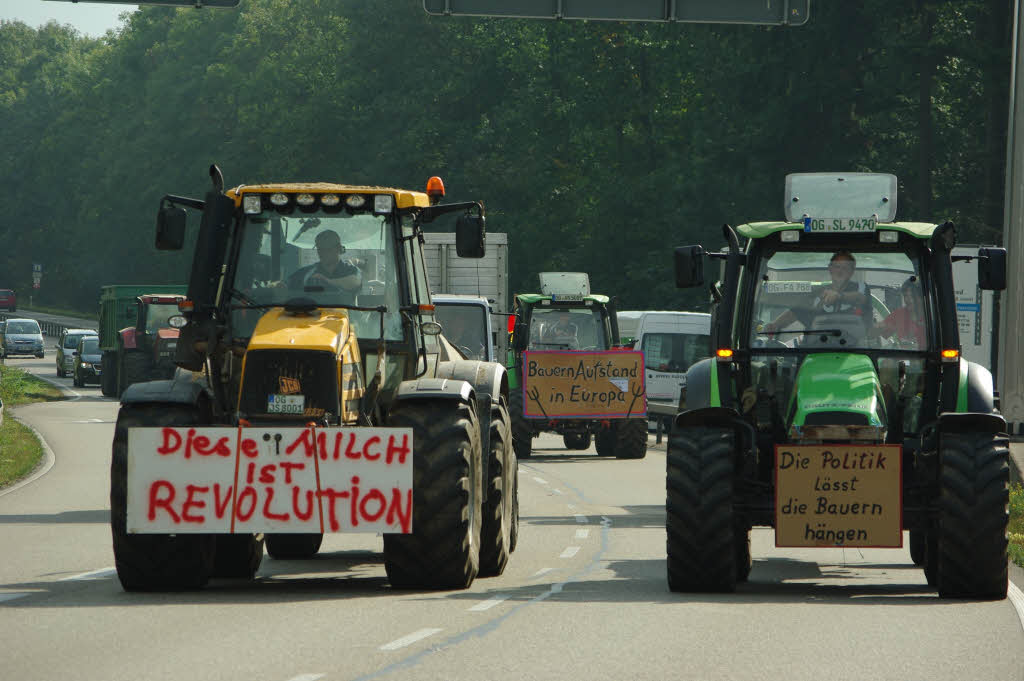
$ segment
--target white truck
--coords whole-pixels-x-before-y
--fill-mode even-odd
[[[995,291],[983,290],[978,285],[978,268],[976,260],[967,260],[966,256],[977,256],[979,246],[957,245],[952,251],[954,288],[962,356],[971,362],[975,362],[996,373],[993,363],[995,352],[993,342],[998,336],[995,329],[999,319],[995,314]]]
[[[698,360],[711,356],[710,343],[710,315],[705,313],[678,311],[619,311],[617,315],[620,337],[624,343],[632,342],[632,347],[644,353],[646,376],[646,386],[651,424],[655,426],[658,406],[665,406],[666,412],[674,414],[679,402],[680,390],[685,386],[687,369]]]
[[[423,248],[428,280],[431,286],[432,299],[436,305],[447,296],[454,295],[481,298],[487,301],[491,310],[490,330],[493,361],[504,362],[507,356],[508,344],[509,282],[508,236],[504,233],[487,232],[486,237],[486,255],[481,258],[459,258],[456,253],[454,233],[425,232]],[[468,303],[457,298],[446,303],[451,305]],[[443,326],[444,318],[439,310]],[[449,319],[449,328],[454,320]]]

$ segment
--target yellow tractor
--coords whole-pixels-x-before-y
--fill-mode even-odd
[[[479,202],[440,204],[444,185],[432,177],[426,192],[328,183],[242,185],[225,191],[220,169],[210,166],[213,187],[203,200],[167,195],[162,198],[157,220],[156,248],[171,251],[184,247],[188,211],[202,211],[186,297],[171,324],[180,330],[174,378],[134,384],[123,393],[111,450],[111,524],[118,577],[126,590],[200,588],[212,577],[253,578],[265,551],[273,558],[294,559],[315,556],[326,532],[383,533],[383,562],[391,584],[407,588],[466,588],[479,575],[502,574],[516,542],[518,529],[517,466],[511,442],[506,371],[500,364],[466,360],[447,339],[434,314],[422,251],[422,228],[441,214],[455,213],[458,255],[481,258],[485,250],[485,218]]]

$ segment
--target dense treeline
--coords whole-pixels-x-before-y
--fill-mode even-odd
[[[92,311],[102,283],[184,283],[190,260],[186,253],[161,253],[153,249],[153,222],[159,198],[166,193],[200,196],[208,189],[207,166],[217,161],[230,184],[313,179],[421,188],[430,174],[444,177],[451,200],[483,200],[490,230],[510,233],[514,290],[535,289],[538,270],[589,270],[595,290],[620,296],[620,309],[702,308],[706,294],[677,291],[672,284],[671,247],[696,242],[718,247],[721,224],[782,217],[782,183],[787,172],[833,170],[894,172],[900,179],[899,216],[903,219],[953,219],[961,228],[963,241],[1000,243],[1010,58],[1011,3],[1007,0],[815,2],[807,26],[785,27],[498,20],[428,17],[417,0],[243,0],[237,10],[142,8],[120,32],[92,40],[55,23],[36,30],[17,22],[0,22],[0,286],[15,286],[25,298],[31,289],[31,263],[46,269],[37,302]]]

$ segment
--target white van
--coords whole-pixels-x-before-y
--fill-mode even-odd
[[[646,393],[649,401],[678,404],[680,389],[685,385],[685,372],[696,361],[711,356],[710,343],[710,314],[705,313],[674,311],[623,311],[617,313],[620,337],[625,344],[633,340],[633,348],[643,351],[646,365]]]

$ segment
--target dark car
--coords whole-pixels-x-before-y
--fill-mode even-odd
[[[80,339],[84,336],[94,336],[98,334],[95,330],[87,329],[62,329],[58,342],[55,347],[56,351],[56,372],[58,377],[64,377],[72,373],[74,368],[74,360],[73,353],[78,347]]]
[[[100,383],[101,376],[102,353],[99,347],[99,340],[97,336],[92,335],[80,336],[77,348],[73,352],[74,361],[73,376],[73,384],[77,387],[82,387],[88,382]]]
[[[14,291],[10,289],[0,289],[0,309],[6,309],[11,312],[15,312],[17,307],[16,300],[16,295]]]
[[[6,357],[14,355],[33,355],[38,358],[44,358],[43,338],[39,324],[36,320],[25,318],[12,318],[4,321],[0,328],[0,357]]]

